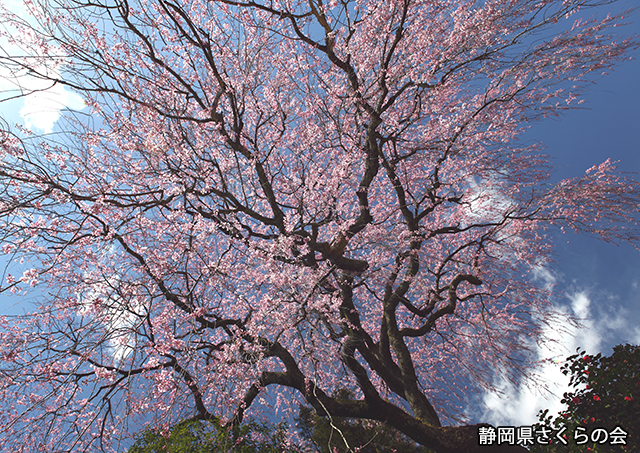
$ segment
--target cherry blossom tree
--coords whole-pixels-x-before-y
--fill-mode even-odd
[[[478,425],[465,425],[464,410],[468,397],[492,386],[499,376],[516,381],[531,370],[530,347],[554,316],[548,291],[534,277],[552,259],[553,235],[562,228],[597,235],[608,241],[635,241],[640,187],[608,161],[590,168],[581,176],[551,184],[549,159],[535,146],[517,142],[527,124],[575,105],[593,72],[600,73],[637,45],[633,38],[618,40],[609,32],[623,18],[591,16],[591,8],[611,2],[596,0],[36,0],[25,3],[34,16],[27,19],[3,10],[4,36],[24,52],[1,57],[4,70],[61,84],[83,95],[91,113],[70,115],[58,133],[44,137],[3,127],[0,210],[3,252],[12,263],[5,273],[2,289],[24,294],[33,286],[34,309],[26,315],[1,318],[0,446],[4,451],[122,451],[143,426],[169,426],[191,417],[237,426],[248,411],[293,410],[304,400],[321,416],[383,421],[435,452],[494,451],[477,445]],[[524,450],[507,445],[495,451]],[[339,398],[341,388],[354,396]]]

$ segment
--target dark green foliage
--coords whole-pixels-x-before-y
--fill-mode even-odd
[[[166,436],[156,430],[147,430],[140,435],[134,445],[129,449],[128,453],[281,453],[298,453],[302,450],[286,445],[286,425],[282,423],[276,425],[258,423],[251,421],[243,424],[237,428],[236,441],[230,430],[220,426],[216,421],[203,421],[191,419],[176,424]]]
[[[640,347],[627,344],[616,346],[611,357],[602,357],[601,353],[594,356],[586,354],[578,348],[577,353],[569,357],[562,369],[564,374],[571,374],[570,385],[576,390],[565,393],[561,402],[567,404],[567,409],[556,418],[547,415],[548,411],[541,412],[539,428],[544,425],[558,430],[562,426],[567,427],[568,446],[533,446],[531,452],[592,452],[597,453],[620,452],[640,452]],[[578,426],[585,428],[587,435],[597,428],[603,428],[610,432],[618,426],[628,433],[625,445],[612,445],[608,442],[601,444],[590,441],[583,445],[577,445],[574,438]]]
[[[128,453],[297,453],[303,452],[342,453],[431,453],[428,449],[416,444],[392,428],[380,422],[364,420],[353,420],[334,417],[330,423],[327,418],[319,417],[313,409],[301,405],[297,419],[298,427],[303,438],[309,441],[310,449],[286,444],[286,423],[268,424],[251,421],[244,423],[238,428],[237,437],[238,441],[234,442],[232,433],[215,421],[187,420],[177,424],[164,435],[159,430],[149,429],[140,434]],[[345,446],[345,439],[349,447]]]

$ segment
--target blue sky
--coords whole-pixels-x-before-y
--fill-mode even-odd
[[[555,261],[540,278],[554,284],[558,294],[554,302],[557,308],[582,318],[583,329],[563,334],[556,331],[555,338],[563,345],[551,350],[539,350],[539,359],[552,357],[563,358],[575,352],[578,345],[590,353],[611,354],[613,346],[622,343],[640,344],[640,254],[631,244],[610,245],[598,239],[572,234],[558,236]],[[619,170],[640,173],[640,59],[640,50],[631,55],[636,59],[619,63],[609,75],[596,77],[594,85],[587,91],[583,109],[569,111],[556,118],[547,119],[531,126],[524,139],[530,141],[542,141],[546,147],[545,152],[552,157],[555,169],[554,180],[579,176],[588,168],[609,158],[618,162]],[[550,385],[551,394],[541,394],[523,384],[516,388],[502,382],[502,395],[484,394],[485,407],[472,408],[471,414],[477,422],[516,426],[533,422],[539,409],[550,408],[560,410],[559,401],[565,391],[569,379],[560,373],[560,364],[551,363],[543,367],[543,374],[550,384],[557,381],[561,385]],[[630,25],[624,28],[624,34],[640,34],[640,11],[636,11],[629,19]],[[632,2],[621,2],[616,9],[631,8]]]
[[[561,347],[539,351],[539,358],[562,358],[574,352],[578,345],[593,353],[609,354],[614,345],[628,342],[640,344],[640,287],[640,252],[627,244],[616,245],[604,243],[596,239],[568,234],[559,237],[554,264],[540,278],[542,283],[554,284],[559,296],[553,301],[559,309],[583,318],[583,329],[563,333],[553,332]],[[525,141],[542,141],[554,161],[557,179],[578,176],[588,168],[609,158],[620,162],[619,166],[623,171],[640,172],[640,59],[619,64],[610,75],[599,77],[586,95],[585,108],[566,112],[560,117],[534,124],[525,137]],[[540,394],[530,390],[523,384],[520,388],[502,384],[503,395],[485,394],[481,399],[486,404],[470,409],[469,415],[474,419],[499,425],[520,425],[534,422],[539,408],[559,408],[559,400],[566,387],[550,387],[554,394]],[[82,100],[60,87],[34,97],[0,103],[0,115],[10,122],[26,125],[40,132],[52,132],[61,107],[82,108]],[[543,369],[543,375],[551,382],[566,382],[557,363],[548,363]],[[0,313],[15,312],[20,307],[15,298],[0,296]],[[640,11],[628,18],[633,24],[621,31],[626,35],[633,33],[640,34]],[[6,96],[12,85],[0,75],[0,88]],[[636,2],[622,1],[615,9],[629,8]],[[640,58],[640,50],[632,55]]]

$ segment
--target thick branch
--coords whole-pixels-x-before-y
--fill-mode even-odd
[[[435,324],[437,320],[446,315],[454,313],[458,301],[457,290],[458,285],[462,282],[465,281],[476,286],[482,285],[482,281],[478,278],[472,275],[466,274],[458,274],[452,281],[449,286],[448,292],[449,294],[449,300],[448,304],[432,313],[426,321],[419,329],[405,328],[399,332],[401,336],[413,337],[422,336],[431,330]]]
[[[285,366],[286,372],[263,372],[257,382],[248,389],[230,424],[235,425],[241,423],[245,411],[252,403],[263,388],[269,385],[280,385],[296,389],[302,394],[310,405],[322,416],[353,418],[362,418],[381,421],[387,423],[415,441],[439,453],[525,453],[529,450],[519,446],[482,447],[478,446],[478,428],[485,425],[479,425],[456,427],[437,427],[410,415],[401,409],[382,399],[375,399],[375,404],[370,400],[349,400],[330,397],[314,382],[304,376],[288,351],[277,343],[270,345],[269,353],[279,358]]]

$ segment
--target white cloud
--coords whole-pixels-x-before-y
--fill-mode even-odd
[[[89,285],[90,289],[77,294],[79,309],[77,313],[79,317],[85,317],[97,321],[105,327],[105,339],[111,351],[111,355],[115,363],[119,363],[131,354],[135,345],[133,334],[135,328],[145,316],[146,308],[140,304],[128,302],[118,296],[116,289],[120,284],[120,279],[116,276],[104,279],[98,275],[94,284]],[[89,279],[96,277],[86,273],[84,278]]]
[[[558,281],[557,276],[553,274],[549,267],[541,263],[532,265],[532,272],[534,280],[544,282],[543,287],[548,290],[551,290]]]
[[[495,425],[510,426],[529,425],[537,421],[537,414],[540,409],[547,408],[556,413],[561,407],[559,403],[562,394],[568,383],[568,377],[564,376],[560,369],[560,360],[575,350],[576,339],[576,331],[572,329],[555,322],[549,324],[543,332],[548,341],[537,345],[537,359],[543,361],[534,378],[530,377],[517,387],[509,382],[502,380],[498,386],[501,392],[490,392],[485,394],[483,401],[486,407],[482,419]]]
[[[571,301],[571,306],[575,315],[588,321],[590,300],[584,292],[581,292],[569,297]]]
[[[15,103],[1,102],[21,95],[22,105],[18,112],[26,127],[48,133],[52,132],[55,122],[59,119],[61,110],[67,109],[82,110],[85,106],[83,99],[77,94],[69,91],[59,84],[54,84],[50,81],[30,75],[20,68],[4,66],[0,68],[0,115],[5,116],[11,116],[15,111]],[[33,57],[43,57],[33,33],[12,29],[13,36],[20,36],[19,40],[10,41],[5,37],[0,38],[0,48],[5,56],[20,55],[33,59]],[[60,77],[61,63],[42,59],[46,62],[33,68],[36,72],[54,77]],[[10,1],[7,6],[10,10],[23,20],[28,20],[30,13],[22,2],[14,2]],[[59,52],[58,48],[52,46],[47,50],[51,53]]]
[[[489,177],[482,179],[475,177],[471,177],[468,182],[468,192],[466,196],[467,203],[467,214],[471,221],[499,221],[503,219],[506,212],[508,212],[513,202],[511,199],[502,194],[499,181]]]
[[[96,322],[104,327],[103,336],[115,364],[119,364],[133,352],[135,345],[135,332],[141,321],[146,318],[148,306],[128,291],[127,286],[115,272],[108,274],[103,273],[102,265],[93,271],[83,273],[85,287],[76,294],[78,302],[77,315]],[[117,248],[115,244],[105,244],[100,252],[101,264],[111,261]],[[122,296],[129,293],[129,297]]]
[[[565,407],[560,401],[564,393],[569,390],[569,376],[562,374],[561,366],[567,356],[575,353],[577,346],[593,354],[602,352],[602,347],[607,339],[617,340],[626,335],[629,340],[640,344],[640,328],[630,326],[624,309],[614,305],[609,300],[608,313],[618,313],[613,317],[593,312],[590,295],[586,292],[576,292],[569,296],[570,307],[556,307],[560,312],[573,315],[579,319],[581,326],[576,328],[562,324],[557,321],[550,323],[544,330],[544,334],[548,341],[536,345],[536,355],[541,364],[536,375],[528,378],[517,387],[501,378],[497,383],[498,392],[488,392],[483,396],[484,410],[481,415],[481,420],[498,426],[515,426],[530,425],[538,421],[538,411],[549,408],[549,415],[555,415]],[[551,274],[540,271],[538,276],[546,282],[555,282],[555,277]]]
[[[83,99],[75,93],[69,91],[59,84],[49,88],[50,83],[39,90],[47,88],[46,91],[36,91],[28,95],[24,99],[24,106],[19,112],[27,128],[35,128],[47,133],[52,132],[54,124],[60,118],[60,111],[66,108],[77,110],[82,110],[85,106]],[[22,81],[23,84],[27,81]]]

